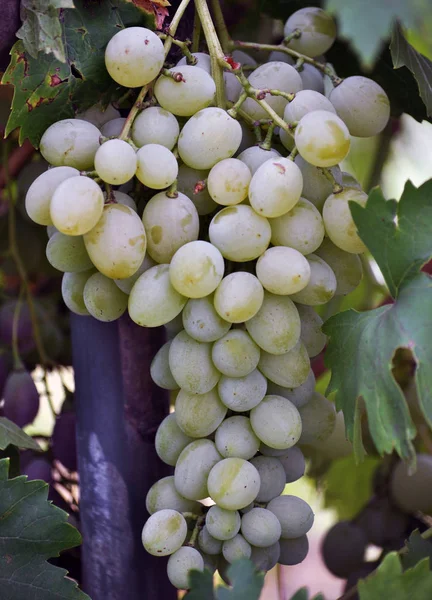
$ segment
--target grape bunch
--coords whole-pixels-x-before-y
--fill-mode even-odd
[[[153,555],[168,556],[168,578],[179,589],[187,588],[190,569],[217,568],[225,578],[227,565],[241,557],[249,557],[260,570],[267,571],[277,563],[294,566],[305,558],[314,514],[303,499],[283,493],[286,484],[302,477],[306,466],[301,446],[316,447],[332,436],[337,420],[334,405],[317,391],[310,362],[327,344],[316,308],[355,289],[363,275],[358,255],[365,250],[349,211],[350,200],[364,205],[367,197],[356,180],[337,166],[349,153],[350,137],[379,134],[390,118],[386,93],[370,78],[350,77],[333,85],[311,61],[329,49],[335,38],[335,23],[320,9],[308,8],[295,12],[285,24],[286,47],[306,58],[297,65],[289,54],[274,51],[262,65],[242,51],[234,51],[225,67],[222,91],[232,107],[228,110],[216,105],[217,89],[210,56],[206,52],[189,53],[172,68],[164,68],[166,54],[160,36],[142,27],[120,30],[109,42],[105,56],[107,70],[118,85],[150,91],[150,100],[126,118],[112,108],[104,112],[95,109],[49,126],[41,140],[40,151],[51,167],[34,181],[27,194],[26,207],[32,220],[48,227],[47,257],[52,265],[63,272],[62,296],[71,311],[109,323],[125,314],[142,327],[166,327],[168,341],[157,352],[150,367],[152,381],[172,394],[174,409],[158,427],[155,443],[160,459],[174,468],[174,474],[155,483],[146,495],[149,518],[142,531],[143,547]],[[251,72],[247,80],[240,65],[247,65]]]

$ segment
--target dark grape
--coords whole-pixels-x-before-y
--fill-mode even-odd
[[[327,533],[322,546],[322,556],[328,570],[337,577],[344,579],[362,566],[367,543],[367,538],[365,532],[357,525],[348,521],[341,521],[333,526]]]
[[[21,469],[23,475],[27,475],[30,480],[42,480],[48,483],[52,482],[51,469],[51,465],[45,458],[39,457],[31,460],[25,467]]]
[[[33,329],[28,305],[23,303],[20,308],[18,320],[17,335],[18,346],[20,353],[26,353],[30,351],[34,348],[34,344]],[[14,314],[17,306],[17,300],[9,300],[2,305],[0,309],[0,342],[10,347],[12,345],[13,327]]]
[[[280,554],[278,562],[283,565],[296,565],[302,562],[307,556],[309,548],[308,536],[304,535],[298,538],[288,539],[281,538],[279,541],[280,549]]]
[[[5,385],[8,376],[11,369],[11,357],[4,351],[0,351],[0,398],[2,398]]]
[[[57,417],[52,438],[53,445],[52,448],[54,457],[62,463],[69,471],[77,471],[76,438],[76,423],[75,414],[72,412],[65,412]]]
[[[361,565],[357,570],[351,573],[348,577],[345,585],[344,592],[346,592],[357,584],[360,579],[364,579],[374,571],[379,565],[379,561],[375,561],[373,562],[366,562]],[[357,593],[352,596],[352,600],[355,600],[359,598]]]
[[[4,416],[12,421],[21,427],[33,422],[39,410],[39,394],[31,375],[26,371],[25,370],[13,371],[8,377],[4,391]]]
[[[404,535],[408,528],[409,524],[409,516],[399,511],[391,505],[388,499],[384,498],[378,500],[366,507],[358,519],[357,524],[362,528],[366,535],[369,542],[380,547],[387,547],[404,538]]]

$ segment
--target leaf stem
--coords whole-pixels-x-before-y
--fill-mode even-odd
[[[343,191],[343,186],[337,182],[333,174],[329,168],[319,167],[318,166],[319,171],[323,174],[332,185],[333,187],[333,194],[337,194]]]
[[[220,0],[211,0],[211,5],[214,18],[215,25],[218,33],[222,48],[225,54],[228,54],[230,50],[231,39],[229,34],[220,4]]]
[[[266,150],[270,150],[272,146],[272,140],[274,132],[275,127],[276,127],[275,123],[272,122],[269,126],[264,141],[259,145],[262,149]]]
[[[197,518],[192,534],[187,544],[187,546],[193,547],[196,545],[198,536],[200,531],[204,526],[205,522],[205,517],[204,515]]]
[[[201,25],[198,13],[195,7],[194,17],[192,37],[192,43],[191,50],[194,54],[194,52],[198,52],[199,48],[201,32]]]
[[[128,137],[134,120],[138,113],[141,109],[146,95],[149,89],[149,84],[146,84],[141,90],[138,96],[127,117],[122,130],[120,134],[118,139],[125,141]]]

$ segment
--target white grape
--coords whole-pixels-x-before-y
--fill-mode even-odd
[[[178,249],[172,258],[170,265],[170,277],[173,287],[180,293],[189,298],[201,298],[213,293],[221,281],[223,276],[225,267],[223,258],[220,252],[216,247],[209,243],[204,241],[199,240],[187,243]]]
[[[295,65],[295,61],[293,57],[286,53],[281,51],[272,51],[269,55],[267,61],[268,62],[283,62],[290,65],[294,66]]]
[[[50,239],[54,234],[58,232],[57,228],[53,225],[48,225],[46,228],[48,238]]]
[[[177,396],[175,404],[175,413],[177,422],[179,426],[185,434],[193,438],[203,438],[214,432],[222,422],[227,412],[227,407],[221,402],[216,389],[203,394],[188,393],[182,388]]]
[[[259,451],[263,456],[268,457],[277,458],[284,455],[287,451],[287,449],[275,449],[268,446],[262,442],[261,442]],[[255,457],[258,458],[260,457]]]
[[[273,545],[278,541],[281,535],[281,525],[275,514],[264,508],[254,508],[242,517],[241,530],[242,534],[247,541],[254,546],[259,547],[267,547]]]
[[[87,121],[91,123],[100,129],[104,125],[108,122],[115,119],[120,117],[120,112],[110,103],[106,108],[102,108],[102,105],[99,103],[94,105],[86,110],[76,115],[76,118]]]
[[[171,285],[169,275],[169,265],[157,265],[144,272],[138,279],[134,285],[129,296],[129,300],[128,309],[130,318],[139,325],[146,327],[155,327],[166,324],[179,315],[188,300],[176,291]]]
[[[261,284],[255,276],[249,273],[240,271],[231,274],[224,278],[216,290],[214,297],[214,305],[217,312],[222,318],[231,323],[242,323],[255,316],[259,310],[263,302],[264,296],[264,292]]]
[[[315,377],[312,369],[310,369],[306,380],[300,385],[294,388],[286,387],[276,384],[271,381],[268,381],[268,386],[267,393],[270,395],[277,395],[286,398],[298,408],[305,405],[311,397],[315,389]]]
[[[269,380],[281,386],[294,388],[299,386],[305,382],[309,374],[310,368],[310,361],[305,346],[299,341],[291,350],[284,354],[276,355],[262,351],[260,361],[258,368]]]
[[[308,285],[300,291],[290,296],[292,300],[298,303],[312,306],[324,304],[330,300],[335,294],[337,285],[336,278],[332,270],[328,264],[319,257],[313,254],[306,256],[311,269],[311,275]]]
[[[172,339],[179,333],[184,329],[182,321],[182,312],[164,325],[165,332],[168,339]],[[202,340],[197,340],[200,341]]]
[[[79,170],[66,166],[64,167],[56,167],[48,170],[37,177],[30,186],[25,197],[25,204],[26,210],[30,218],[35,222],[41,225],[52,225],[52,221],[50,213],[50,206],[52,197],[57,187],[64,181],[68,179],[79,175]]]
[[[109,121],[102,126],[100,130],[101,134],[105,137],[109,138],[110,137],[118,137],[121,133],[123,129],[124,125],[126,121],[126,118],[119,117]]]
[[[293,566],[302,562],[307,556],[309,549],[308,537],[304,535],[297,538],[290,539],[282,538],[279,542],[280,551],[278,561],[282,565]]]
[[[177,250],[186,243],[196,240],[199,232],[199,216],[193,203],[188,197],[181,193],[175,198],[170,197],[164,192],[160,192],[151,198],[144,209],[142,220],[148,236],[148,252],[155,261],[161,263],[169,263]]]
[[[340,249],[354,254],[358,254],[366,251],[366,246],[360,238],[355,224],[350,211],[349,202],[355,202],[364,208],[369,197],[362,191],[351,188],[346,188],[340,193],[330,195],[325,202],[323,210],[323,219],[326,232],[332,242]]]
[[[209,235],[211,243],[217,247],[225,258],[237,262],[246,262],[258,258],[267,248],[270,242],[271,230],[268,220],[256,213],[250,206],[244,205],[239,205],[223,209],[216,214],[212,220],[209,227]]]
[[[329,460],[336,460],[353,454],[353,444],[347,439],[345,422],[343,412],[339,410],[336,414],[335,426],[331,435],[322,442],[314,442],[313,449],[318,452],[320,457]]]
[[[320,212],[327,197],[332,193],[332,184],[318,168],[308,162],[298,154],[295,159],[295,162],[302,172],[303,178],[303,189],[302,193],[303,197],[313,203]],[[330,169],[331,173],[340,184],[341,181],[341,172],[339,167],[335,166]]]
[[[170,340],[162,345],[162,346],[155,355],[150,366],[150,374],[153,382],[160,388],[170,390],[177,390],[179,387],[172,374],[169,365],[169,351],[172,341]]]
[[[257,470],[260,476],[261,485],[256,500],[258,502],[267,502],[280,495],[283,491],[285,486],[286,480],[285,472],[281,463],[277,458],[268,456],[257,456],[251,460],[251,464],[253,464]]]
[[[222,159],[233,157],[240,145],[242,134],[242,130],[238,121],[229,116],[227,112],[219,108],[212,107],[201,110],[194,114],[183,127],[178,140],[178,149],[180,157],[188,166],[197,169],[209,169]]]
[[[218,384],[218,389],[219,395],[223,403],[231,410],[237,412],[245,412],[257,406],[262,400],[266,394],[267,388],[267,380],[258,370],[254,370],[245,377],[237,378],[222,376]]]
[[[135,273],[141,265],[145,255],[147,242],[146,233],[140,218],[130,207],[120,204],[111,204],[105,206],[101,217],[93,229],[84,235],[85,245],[90,258],[99,271],[108,277],[115,279],[126,279]]]
[[[305,346],[308,353],[309,357],[315,357],[324,349],[327,339],[326,335],[322,332],[321,327],[323,323],[323,319],[319,316],[313,308],[309,306],[299,304],[296,306],[300,316],[301,324],[301,328],[300,339]]]
[[[322,73],[318,69],[313,66],[309,64],[305,63],[302,68],[299,72],[302,82],[303,86],[303,90],[312,90],[324,94],[324,81]]]
[[[150,515],[161,510],[166,509],[176,510],[181,513],[184,512],[200,513],[201,506],[198,502],[184,498],[177,491],[174,484],[174,476],[167,476],[155,482],[149,490],[146,496],[146,509]]]
[[[192,547],[185,546],[180,548],[173,554],[170,557],[167,564],[167,575],[169,580],[173,586],[179,589],[189,589],[189,574],[191,570],[204,571],[204,561],[199,551]]]
[[[299,200],[301,195],[303,184],[303,178],[300,170],[294,162],[289,159],[281,158],[275,159],[271,159],[259,167],[253,176],[249,188],[249,198],[252,208],[259,214],[265,217],[279,217],[283,215],[293,208]]]
[[[289,17],[284,26],[284,35],[288,36],[296,30],[301,32],[300,37],[289,40],[288,46],[296,51],[311,57],[315,57],[325,52],[332,46],[336,36],[336,25],[332,17],[320,8],[312,7],[307,7],[296,11]]]
[[[85,285],[88,279],[94,272],[93,270],[76,273],[64,273],[62,280],[61,292],[63,300],[71,312],[84,316],[88,316],[89,313],[84,303],[83,293]]]
[[[165,57],[163,44],[158,36],[151,30],[141,27],[130,27],[121,30],[110,39],[105,51],[105,64],[109,74],[115,82],[123,86],[131,88],[144,86],[156,77],[163,65]]]
[[[225,94],[227,101],[234,103],[238,100],[243,90],[241,83],[238,80],[234,73],[224,72],[223,74]]]
[[[181,331],[173,340],[169,352],[169,365],[174,378],[182,389],[193,394],[205,394],[214,388],[217,384],[221,375],[212,362],[211,353],[212,348],[210,344],[199,342],[190,337],[185,331]]]
[[[266,445],[278,449],[289,448],[296,444],[300,437],[302,429],[302,423],[298,409],[289,401],[285,398],[278,396],[267,395],[259,405],[251,410],[250,414],[251,424],[255,433]]]
[[[277,563],[279,559],[280,553],[280,547],[279,542],[277,542],[270,546],[262,548],[258,547],[252,546],[252,551],[250,559],[258,570],[266,572],[271,570]]]
[[[200,531],[198,535],[198,545],[201,550],[207,554],[212,555],[217,555],[221,553],[222,549],[222,541],[215,538],[210,534],[206,526],[204,526]]]
[[[256,270],[257,276],[265,289],[273,294],[288,295],[299,291],[305,287],[309,281],[311,273],[309,263],[301,253],[294,249],[282,246],[276,246],[267,250],[259,259],[256,265]]]
[[[139,149],[136,155],[137,160],[136,177],[145,185],[153,189],[163,189],[168,187],[174,182],[177,177],[178,171],[178,163],[173,153],[164,146],[159,144],[147,144]]]
[[[245,65],[253,67],[257,66],[257,63],[255,59],[247,53],[241,50],[237,50],[239,49],[233,51],[231,55],[235,62],[240,62],[244,67]]]
[[[208,477],[208,486],[209,496],[216,502],[218,506],[227,510],[238,510],[250,504],[256,497],[260,488],[260,479],[257,469],[249,462],[239,458],[225,458],[216,464],[211,470]]]
[[[207,513],[205,523],[206,523],[206,527],[211,536],[220,541],[225,541],[234,538],[240,530],[241,520],[239,513],[235,510],[227,510],[215,505],[211,507]]]
[[[149,269],[155,266],[156,264],[150,256],[146,254],[141,264],[135,273],[129,277],[122,279],[114,279],[117,286],[125,293],[129,295],[134,285],[140,276]]]
[[[391,475],[391,480],[390,484],[392,497],[397,506],[405,512],[412,513],[419,511],[428,514],[432,514],[432,500],[430,492],[432,488],[432,456],[425,454],[416,454],[417,462],[416,471],[411,474],[408,464],[403,462],[397,463]]]
[[[231,327],[231,323],[227,322],[219,316],[214,307],[212,295],[202,298],[189,300],[183,310],[182,315],[184,329],[192,338],[200,342],[213,342],[224,336],[228,332]]]
[[[176,490],[183,496],[189,499],[198,500],[206,498],[209,494],[207,484],[208,477],[211,470],[221,459],[221,457],[212,441],[205,439],[201,439],[193,442],[184,448],[179,457],[176,464],[174,473]],[[211,530],[208,531],[215,537]]]
[[[107,141],[100,146],[96,153],[94,161],[95,163],[95,169],[101,179],[109,184],[118,185],[124,184],[134,176],[137,169],[137,155],[131,145],[124,141],[117,139],[113,139]]]
[[[90,231],[98,222],[102,215],[104,204],[104,200],[102,191],[98,184],[90,178],[82,176],[75,176],[67,179],[58,185],[52,197],[50,205],[50,213],[52,221],[56,228],[61,232],[68,235],[83,235]]]
[[[359,190],[363,190],[361,185],[358,181],[351,173],[345,171],[341,171],[341,184],[343,187],[347,187],[354,188]]]
[[[224,541],[222,548],[222,552],[224,557],[227,562],[231,563],[242,558],[250,558],[251,554],[251,546],[245,539],[242,535],[238,534],[230,540]]]
[[[291,483],[296,481],[302,477],[305,472],[305,459],[303,454],[301,450],[296,446],[295,446],[287,450],[286,454],[282,456],[278,457],[278,459],[281,463],[284,469],[286,477],[286,483]]]
[[[175,414],[171,413],[163,419],[157,430],[155,440],[155,449],[160,459],[165,463],[171,466],[175,466],[182,451],[194,440],[185,434],[179,427],[176,420]]]
[[[241,119],[240,124],[242,132],[242,137],[240,145],[237,152],[240,153],[257,143],[257,137],[250,124],[242,120]]]
[[[271,500],[267,506],[268,510],[274,513],[280,522],[282,531],[280,537],[290,539],[299,537],[306,534],[312,527],[314,520],[314,514],[310,506],[303,500],[295,496],[287,495],[283,495]]]
[[[157,512],[150,516],[144,526],[142,533],[142,542],[146,551],[155,556],[166,556],[172,554],[182,546],[187,534],[187,524],[182,514],[174,510],[169,509],[165,509]]]
[[[247,460],[253,457],[258,450],[260,442],[258,438],[253,431],[250,422],[249,418],[242,416],[234,416],[227,419],[217,428],[215,436],[215,444],[220,454],[225,458],[233,457]]]
[[[300,444],[309,445],[314,445],[315,442],[323,442],[330,437],[335,427],[336,413],[334,404],[318,392],[314,392],[308,403],[299,409],[303,427],[300,439]]]
[[[228,158],[219,162],[210,170],[207,181],[208,190],[210,195],[215,202],[221,205],[228,206],[238,204],[244,200],[248,194],[249,185],[251,180],[251,173],[247,165],[239,159],[233,158]]]
[[[46,250],[46,255],[49,262],[54,268],[64,272],[81,272],[91,269],[93,265],[85,248],[83,238],[79,236],[68,236],[56,231],[51,237],[48,242]]]
[[[215,366],[223,375],[231,377],[244,377],[256,369],[260,358],[260,349],[251,338],[247,332],[239,329],[234,329],[227,333],[213,344],[212,351],[212,359]]]
[[[283,117],[287,123],[300,121],[301,118],[310,112],[318,110],[327,111],[336,114],[336,110],[330,101],[324,95],[312,90],[301,90],[296,94],[294,99],[286,105]]]
[[[160,105],[166,110],[175,115],[184,117],[191,116],[210,105],[213,101],[216,90],[216,85],[211,75],[201,68],[189,65],[175,67],[169,70],[174,76],[178,74],[183,78],[178,82],[173,77],[165,75],[161,75],[157,80],[154,87],[154,93]]]
[[[351,135],[359,137],[368,137],[377,135],[384,129],[388,122],[390,115],[390,103],[387,95],[380,85],[371,79],[361,76],[352,76],[345,79],[331,91],[330,100],[334,106],[338,115],[345,123],[350,131]]]
[[[42,155],[51,165],[58,166],[66,166],[73,167],[79,170],[85,170],[92,169],[94,164],[94,157],[99,146],[100,130],[89,122],[78,119],[64,119],[52,124],[44,133],[40,141],[39,149]]]
[[[96,273],[87,280],[84,289],[84,302],[87,309],[90,314],[99,321],[110,322],[119,318],[126,311],[128,300],[128,296],[121,291],[116,285],[114,281],[101,273]]]
[[[202,52],[195,52],[191,54],[196,60],[193,66],[197,67],[204,70],[209,74],[211,74],[211,62],[210,55],[206,53]],[[180,67],[188,64],[187,56],[185,56],[178,61],[176,66]]]
[[[315,166],[324,167],[331,167],[336,165],[340,162],[347,156],[350,146],[350,135],[348,129],[343,121],[336,115],[324,110],[318,110],[308,113],[300,120],[295,130],[295,144],[301,156],[307,161]]]
[[[297,204],[287,213],[277,218],[269,220],[272,232],[271,241],[274,246],[286,246],[295,250],[306,256],[315,251],[321,244],[324,238],[325,231],[323,221],[319,212],[313,204],[304,198],[300,198]]]
[[[111,196],[117,203],[122,204],[126,206],[128,206],[134,210],[134,212],[138,212],[137,210],[137,206],[133,198],[127,194],[123,192],[116,190],[111,190]],[[104,195],[106,201],[107,197],[107,196],[105,192]]]
[[[267,150],[258,146],[253,146],[248,148],[247,148],[240,153],[237,158],[246,164],[250,171],[252,176],[253,176],[259,167],[267,161],[272,159],[276,159],[276,160],[280,157],[280,153],[276,150],[272,149]]]
[[[260,309],[255,316],[246,323],[246,327],[253,340],[265,351],[274,354],[284,354],[293,348],[298,342],[300,335],[300,320],[297,309],[294,304],[289,298],[275,295],[265,292],[263,301]]]
[[[131,136],[133,141],[136,146],[141,147],[148,144],[158,144],[163,146],[172,151],[177,141],[180,132],[178,121],[172,113],[160,107],[153,106],[145,109],[138,114],[133,123],[131,131]]]
[[[291,152],[294,148],[295,146],[294,134],[294,130],[292,130],[292,133],[281,127],[279,130],[279,134],[280,140],[282,144],[285,148]]]
[[[206,181],[209,171],[205,170],[197,170],[182,164],[179,168],[177,183],[177,190],[189,197],[195,206],[199,215],[204,216],[215,211],[220,206],[211,198],[206,185],[199,191],[194,191],[198,182]]]

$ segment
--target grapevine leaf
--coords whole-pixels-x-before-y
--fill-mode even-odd
[[[413,567],[421,560],[428,557],[432,563],[432,539],[424,539],[417,530],[411,533],[409,539],[404,543],[407,550],[401,557],[404,569],[407,569]]]
[[[157,29],[162,30],[165,19],[169,13],[167,8],[171,4],[166,0],[125,0],[131,3],[150,15],[154,16],[155,21]]]
[[[210,600],[214,600],[213,587],[213,575],[207,568],[202,571],[192,570],[189,575],[189,592],[185,595],[185,600],[201,600],[204,598]]]
[[[39,52],[53,53],[56,59],[65,63],[65,51],[62,36],[62,29],[60,19],[61,9],[74,9],[73,0],[21,0],[21,11],[23,23],[21,27],[16,34],[18,38],[23,40],[23,43],[26,50],[33,58],[37,58]]]
[[[218,587],[216,591],[216,596],[217,600],[258,600],[264,583],[264,574],[256,571],[254,564],[249,559],[238,559],[228,568],[228,577],[232,585],[231,588]]]
[[[400,558],[396,552],[388,554],[375,572],[367,578],[359,581],[358,588],[360,600],[380,600],[387,597],[393,600],[426,600],[432,597],[432,573],[429,569],[429,559],[427,558],[421,561],[414,567],[403,572]]]
[[[407,41],[399,27],[395,27],[392,36],[390,47],[394,68],[398,69],[405,66],[411,71],[418,85],[420,95],[426,107],[428,116],[432,116],[432,61],[428,58],[421,54]]]
[[[35,600],[90,600],[88,596],[79,590],[75,582],[65,576],[67,572],[48,563],[47,559],[58,556],[61,551],[80,545],[81,537],[77,530],[67,523],[67,514],[47,501],[48,486],[45,482],[36,480],[28,481],[25,476],[8,479],[9,459],[0,460],[0,583],[2,597],[11,600],[21,600],[26,597]]]
[[[12,445],[22,449],[30,449],[38,451],[41,451],[41,449],[35,440],[34,440],[29,436],[20,428],[16,424],[4,417],[0,417],[0,450],[5,450],[7,446]]]

